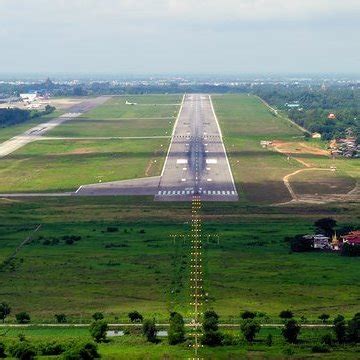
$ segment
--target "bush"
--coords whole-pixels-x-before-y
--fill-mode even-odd
[[[329,346],[328,346],[324,344],[316,344],[318,345],[314,345],[311,349],[312,352],[315,353],[329,353],[330,351],[330,350]]]
[[[109,226],[108,228],[107,226],[107,232],[118,232],[118,228],[116,227]]]
[[[38,347],[38,352],[42,355],[48,355],[50,356],[55,355],[59,355],[63,353],[66,350],[64,345],[63,345],[59,343],[54,340],[50,342],[41,344]]]
[[[129,313],[128,312],[128,316],[130,320],[132,323],[137,322],[142,322],[143,318],[143,316],[137,311],[133,311]]]
[[[143,323],[143,329],[142,327],[143,335],[147,336],[146,337],[148,342],[156,343],[157,342],[157,338],[156,335],[157,331],[154,319],[152,320],[145,320]]]
[[[185,330],[183,317],[178,313],[174,312],[175,313],[171,313],[170,320],[170,325],[168,335],[168,341],[170,345],[174,345],[179,344],[185,341]]]
[[[254,339],[256,335],[260,330],[260,324],[256,321],[252,319],[246,319],[248,320],[244,320],[240,327],[243,334],[245,338],[248,342],[252,342]]]
[[[218,346],[222,344],[223,340],[223,335],[218,331],[209,330],[203,334],[201,342],[203,345],[212,346]]]
[[[218,330],[219,317],[216,312],[212,311],[207,311],[204,313],[204,317],[202,325],[204,333],[202,337],[202,344],[210,346],[216,346],[221,345],[221,344],[223,340],[223,336]]]
[[[285,311],[281,311],[279,315],[280,318],[285,319],[290,319],[294,317],[294,315],[292,311],[288,310],[283,310]]]
[[[357,313],[349,322],[348,320],[347,334],[347,338],[348,342],[355,343],[359,343],[360,341],[360,313]]]
[[[95,312],[92,316],[92,318],[96,321],[104,319],[104,315],[100,312]]]
[[[334,342],[333,336],[329,333],[324,335],[323,335],[321,340],[322,344],[329,345],[327,346],[332,346]]]
[[[271,345],[272,347],[273,342],[273,338],[272,334],[268,334],[268,335],[265,341],[266,345],[270,347]]]
[[[9,347],[9,352],[11,356],[17,359],[26,360],[31,360],[35,358],[36,352],[33,346],[26,341],[21,341],[14,344]]]
[[[5,350],[5,346],[4,344],[0,342],[0,358],[4,358],[6,357]]]
[[[256,315],[255,313],[247,310],[245,311],[241,314],[241,318],[245,320],[246,319],[254,319]]]
[[[346,338],[346,323],[344,317],[341,315],[339,315],[334,319],[333,323],[334,325],[333,329],[335,333],[337,340],[340,343],[344,343]]]
[[[330,315],[328,314],[322,313],[324,314],[322,314],[318,317],[321,321],[322,319],[323,324],[324,322],[325,324],[330,317]]]
[[[285,339],[288,343],[295,343],[297,342],[297,338],[300,332],[301,328],[294,319],[289,319],[285,324],[284,328],[282,329],[282,333]]]
[[[30,315],[26,312],[21,312],[15,315],[16,319],[19,324],[26,324],[30,322]]]
[[[106,334],[108,329],[108,325],[105,321],[99,320],[94,322],[90,325],[90,333],[93,338],[96,342],[101,342],[106,341]]]
[[[221,344],[224,346],[228,346],[237,345],[237,339],[232,335],[228,333],[224,333],[222,336],[222,340]]]
[[[75,343],[64,353],[63,358],[65,360],[86,360],[99,359],[100,357],[99,353],[98,353],[96,344],[92,343]]]
[[[66,315],[62,313],[60,314],[55,314],[55,318],[58,323],[66,323],[67,321]]]

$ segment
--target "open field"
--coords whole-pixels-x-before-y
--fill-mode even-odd
[[[188,263],[189,243],[178,240],[174,245],[170,234],[187,234],[190,208],[189,204],[154,203],[151,198],[76,198],[3,201],[0,208],[1,231],[0,246],[2,261],[38,224],[42,224],[41,230],[35,235],[32,243],[21,250],[12,269],[0,271],[0,299],[11,304],[14,313],[24,309],[30,313],[34,321],[52,321],[55,313],[65,312],[72,322],[88,320],[94,311],[103,311],[109,321],[125,318],[128,311],[136,309],[148,316],[154,316],[159,320],[166,319],[169,311],[175,308],[188,317]],[[329,214],[330,209],[323,208],[293,209],[270,209],[255,208],[251,210],[245,206],[208,203],[204,208],[204,240],[205,244],[204,265],[206,288],[209,293],[208,307],[216,310],[225,319],[238,316],[241,311],[247,309],[265,312],[271,318],[277,318],[278,312],[289,307],[299,316],[315,319],[323,312],[331,314],[343,313],[349,316],[358,311],[357,277],[359,264],[356,258],[346,258],[330,253],[291,254],[283,237],[311,231],[313,221]],[[356,210],[332,212],[342,224],[355,224],[360,217]],[[82,236],[80,240],[69,246],[62,237],[68,235]],[[207,245],[207,234],[212,235]]]
[[[61,191],[77,189],[80,185],[94,183],[135,178],[158,175],[161,170],[167,145],[167,139],[146,139],[137,141],[129,140],[85,140],[73,141],[67,140],[39,141],[30,144],[3,159],[0,164],[0,192],[24,192]]]
[[[246,95],[219,95],[213,97],[214,104],[222,129],[232,169],[240,197],[244,201],[262,203],[279,203],[291,200],[291,196],[284,184],[283,177],[302,169],[311,168],[329,169],[334,165],[337,170],[335,175],[328,171],[314,172],[300,173],[288,179],[290,183],[294,183],[294,191],[300,191],[297,195],[306,194],[345,194],[354,188],[360,176],[360,160],[338,159],[331,159],[328,152],[317,142],[301,138],[302,134],[296,126],[281,117],[276,117],[258,98]],[[263,148],[259,145],[261,140],[274,141],[273,145],[268,148]]]
[[[105,104],[83,115],[84,118],[99,120],[106,119],[114,119],[112,120],[130,118],[163,118],[176,117],[181,101],[181,95],[147,95],[145,96],[138,96],[114,97]],[[127,105],[126,101],[138,103],[136,105]]]
[[[231,359],[235,358],[258,359],[268,359],[279,360],[288,359],[289,354],[293,354],[297,359],[318,359],[321,355],[321,359],[333,360],[356,359],[358,354],[355,346],[335,346],[329,354],[315,354],[310,351],[313,344],[324,335],[328,334],[331,330],[315,330],[303,329],[299,337],[301,342],[296,345],[288,345],[284,342],[279,329],[262,329],[253,344],[248,344],[243,340],[239,330],[230,330],[224,331],[235,337],[238,345],[201,349],[199,355],[206,359]],[[166,339],[162,339],[158,344],[149,344],[137,331],[133,330],[130,335],[114,338],[107,342],[99,345],[99,351],[103,359],[107,360],[124,359],[181,359],[192,358],[194,353],[189,347],[187,343],[181,345],[169,346]],[[74,340],[91,341],[88,330],[84,328],[70,329],[32,328],[28,329],[11,329],[4,339],[5,345],[18,341],[18,335],[22,334],[33,344],[38,347],[46,343],[56,342],[65,345]],[[271,347],[265,345],[265,340],[270,333],[274,339]],[[50,357],[40,356],[39,359],[49,359],[58,357]],[[286,354],[284,348],[288,349]]]

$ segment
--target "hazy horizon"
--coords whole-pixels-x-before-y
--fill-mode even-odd
[[[29,2],[22,0],[2,0],[0,8],[2,55],[0,59],[0,73],[77,74],[120,74],[128,76],[132,74],[206,74],[349,74],[359,74],[360,50],[355,40],[360,36],[359,16],[360,12],[360,2],[355,0],[294,0],[290,2],[285,0],[199,0],[195,1],[185,0],[127,0],[123,1],[107,0],[100,2],[93,0],[53,1],[35,0]]]

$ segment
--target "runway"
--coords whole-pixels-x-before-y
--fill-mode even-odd
[[[59,117],[38,125],[28,130],[22,134],[14,137],[9,140],[4,142],[0,144],[0,158],[4,157],[8,155],[31,142],[36,140],[44,134],[50,130],[54,128],[64,122],[75,118],[106,102],[110,97],[102,96],[93,99],[87,100],[71,107],[67,110],[68,112],[64,114]]]
[[[187,94],[184,98],[174,129],[172,139],[162,172],[158,191],[154,199],[158,201],[190,201],[193,195],[200,195],[203,201],[238,201],[238,196],[223,142],[221,131],[214,110],[210,96],[202,94]]]

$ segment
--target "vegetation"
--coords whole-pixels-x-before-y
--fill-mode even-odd
[[[245,321],[244,319],[241,325],[241,332],[242,332],[245,339],[249,342],[253,342],[257,333],[259,333],[260,329],[260,325],[259,322],[253,319],[246,319]]]
[[[184,320],[180,313],[172,312],[170,316],[170,325],[168,333],[168,341],[170,345],[174,345],[179,344],[185,341],[185,333]]]
[[[158,341],[156,334],[157,334],[157,331],[154,319],[146,319],[143,323],[142,328],[143,334],[146,338],[148,342],[155,343]]]
[[[3,302],[1,303],[0,304],[0,318],[2,321],[4,323],[7,316],[10,315],[11,311],[11,309],[8,303],[4,302]]]
[[[90,326],[90,333],[93,339],[97,342],[102,342],[106,341],[106,337],[108,328],[108,324],[105,321],[101,320],[96,320],[98,321],[94,321]]]
[[[132,323],[141,322],[143,321],[143,316],[137,311],[132,311],[128,313],[128,316],[130,320]]]
[[[300,327],[295,319],[291,319],[286,321],[283,330],[282,328],[282,333],[286,341],[290,343],[296,343],[298,338],[299,332],[300,334],[301,327]]]
[[[202,338],[201,340],[202,344],[210,346],[217,346],[221,345],[223,339],[223,335],[219,330],[219,317],[218,315],[215,311],[209,310],[204,313],[202,324],[203,332]]]

